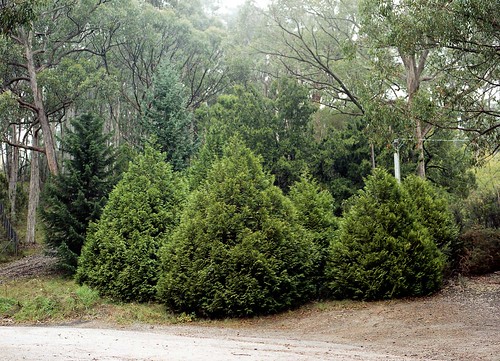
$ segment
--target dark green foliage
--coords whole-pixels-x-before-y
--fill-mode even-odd
[[[186,183],[174,172],[169,164],[164,161],[164,155],[148,146],[143,155],[139,155],[130,165],[128,170],[114,189],[99,221],[91,226],[82,252],[77,273],[77,281],[95,288],[102,295],[121,300],[142,302],[154,299],[156,294],[156,285],[159,274],[158,252],[161,245],[166,240],[177,223],[187,191]]]
[[[199,184],[205,177],[212,162],[221,156],[224,146],[231,137],[236,136],[241,137],[245,143],[253,152],[262,156],[264,164],[272,163],[277,159],[276,148],[276,138],[273,125],[275,119],[272,102],[264,97],[254,88],[245,89],[237,86],[232,89],[230,94],[220,96],[215,104],[210,107],[199,109],[197,113],[202,128],[203,146],[191,170],[194,185]]]
[[[438,248],[446,253],[451,248],[455,248],[456,241],[458,236],[458,228],[455,222],[453,215],[449,209],[447,200],[440,192],[427,181],[419,177],[413,175],[405,178],[402,184],[410,196],[409,200],[413,203],[416,208],[416,213],[417,221],[422,225],[427,228],[432,240],[437,244]]]
[[[500,271],[500,229],[472,229],[460,235],[460,244],[462,245],[458,260],[458,272],[465,275],[478,275],[493,272]]]
[[[298,305],[314,296],[315,287],[311,278],[317,263],[317,254],[314,244],[307,236],[307,232],[298,224],[296,211],[292,204],[273,183],[273,178],[265,174],[259,161],[241,142],[233,139],[225,149],[222,158],[214,162],[207,175],[206,181],[193,192],[186,207],[178,229],[174,232],[172,242],[167,245],[162,256],[163,271],[159,286],[159,297],[171,310],[211,317],[242,316],[272,313]]]
[[[446,274],[449,275],[456,266],[461,250],[461,247],[458,241],[458,236],[459,230],[454,217],[448,206],[448,202],[443,191],[439,190],[428,181],[416,176],[412,175],[404,179],[402,184],[409,195],[409,200],[415,206],[416,212],[415,214],[418,222],[427,229],[431,238],[438,247],[447,257]]]
[[[462,225],[466,228],[479,228],[477,227],[485,228],[500,229],[500,203],[499,190],[494,188],[492,189],[485,189],[475,192],[464,201],[463,208]]]
[[[7,34],[13,31],[17,26],[30,26],[31,21],[35,20],[37,13],[37,9],[43,2],[39,0],[9,0],[11,1],[2,2],[0,10],[0,34]]]
[[[364,177],[368,176],[371,170],[370,159],[370,148],[369,141],[361,129],[361,124],[356,122],[351,122],[343,129],[330,129],[329,133],[319,146],[320,150],[316,156],[312,172],[315,178],[323,184],[327,185],[336,202],[336,214],[341,215],[341,203],[356,193],[364,184]]]
[[[215,105],[197,112],[203,126],[204,149],[200,155],[201,163],[196,164],[195,173],[203,169],[202,164],[206,164],[208,159],[214,159],[221,154],[223,145],[233,136],[240,136],[251,150],[262,157],[265,169],[270,171],[275,177],[275,184],[286,192],[293,183],[298,180],[301,173],[307,169],[316,145],[313,135],[310,119],[315,109],[310,102],[308,90],[296,81],[285,78],[273,84],[271,98],[266,98],[255,89],[250,87],[246,89],[239,87],[233,88],[230,95],[221,96]]]
[[[299,180],[299,175],[305,170],[309,168],[312,155],[316,150],[316,143],[313,137],[313,130],[311,122],[311,116],[316,110],[309,98],[309,89],[301,85],[296,79],[288,78],[283,78],[273,84],[271,91],[273,96],[276,118],[275,131],[277,160],[273,163],[267,165],[275,177],[277,185],[286,192],[293,183]]]
[[[322,190],[314,179],[307,174],[302,176],[301,180],[292,186],[289,193],[289,197],[296,208],[298,212],[298,221],[309,233],[318,250],[319,257],[316,270],[317,272],[313,277],[318,290],[318,297],[322,298],[325,294],[324,286],[325,284],[325,279],[324,275],[326,262],[328,258],[330,242],[337,227],[337,222],[334,216],[334,200],[330,193],[326,190]]]
[[[98,219],[116,179],[113,168],[114,160],[114,149],[107,144],[109,136],[103,132],[103,120],[93,115],[86,114],[71,121],[71,128],[62,140],[63,149],[68,156],[63,171],[57,176],[50,179],[46,185],[41,198],[41,213],[45,228],[46,242],[48,246],[56,251],[59,258],[60,267],[70,273],[75,273],[78,257],[85,239],[87,228],[90,222]]]
[[[175,170],[180,170],[185,168],[188,164],[190,156],[194,149],[194,145],[193,136],[190,130],[192,123],[192,117],[186,108],[187,101],[183,87],[174,71],[169,64],[165,63],[160,66],[154,79],[152,96],[144,117],[145,125],[150,134],[154,135],[162,151],[166,154],[166,158],[172,165]]]
[[[426,176],[427,180],[445,190],[449,193],[461,198],[467,197],[469,193],[476,185],[476,180],[472,168],[477,159],[475,157],[470,147],[463,148],[463,142],[439,141],[442,140],[450,140],[460,138],[460,133],[439,129],[434,131],[428,142],[424,143],[426,154]]]
[[[330,248],[330,257],[327,267],[327,275],[330,281],[329,286],[332,295],[338,298],[383,299],[397,297],[427,295],[440,288],[444,263],[444,257],[432,240],[426,228],[419,224],[416,209],[410,201],[407,192],[385,171],[378,169],[367,179],[365,188],[356,196],[341,222],[339,231]]]

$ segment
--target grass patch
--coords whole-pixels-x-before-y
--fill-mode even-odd
[[[9,315],[10,312],[14,309],[17,304],[17,302],[15,299],[9,298],[0,297],[0,315]]]
[[[174,315],[167,313],[164,306],[159,304],[153,303],[140,304],[138,303],[125,303],[121,304],[108,304],[108,308],[111,312],[113,316],[112,321],[119,324],[128,325],[136,323],[159,324],[169,324],[176,323],[176,319]]]
[[[100,298],[97,292],[86,286],[79,286],[72,280],[57,276],[20,280],[0,284],[0,324],[7,319],[11,322],[20,323],[54,323],[98,320],[106,323],[125,324],[139,323],[158,324],[170,324],[178,322],[174,316],[166,312],[164,306],[158,304],[114,303],[108,300]]]
[[[11,318],[15,321],[22,322],[36,322],[59,321],[66,319],[78,318],[89,316],[92,312],[93,306],[97,304],[99,300],[98,294],[85,286],[81,287],[70,280],[59,278],[34,278],[36,279],[22,280],[7,283],[0,285],[0,299],[10,301],[2,303],[6,309],[10,303],[10,308],[2,312],[2,316]]]

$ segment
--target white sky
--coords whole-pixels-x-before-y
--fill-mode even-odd
[[[233,9],[245,3],[246,0],[218,0],[219,3],[221,7],[221,11],[225,12],[229,10]],[[264,8],[272,1],[270,0],[253,0],[254,3],[258,6],[262,8]]]

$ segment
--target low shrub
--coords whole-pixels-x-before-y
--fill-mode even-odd
[[[500,190],[496,189],[484,189],[482,190],[473,192],[464,203],[465,209],[464,226],[468,228],[479,227],[486,229],[490,228],[493,229],[500,229]]]
[[[461,250],[458,261],[458,271],[464,275],[477,275],[500,271],[500,229],[478,229],[469,230],[462,234],[459,239],[461,246]]]

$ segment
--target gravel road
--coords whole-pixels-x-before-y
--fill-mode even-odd
[[[321,341],[313,341],[242,336],[237,333],[213,336],[215,329],[208,330],[208,335],[185,336],[178,334],[182,328],[164,329],[160,331],[139,331],[57,327],[0,327],[0,359],[5,360],[52,360],[56,361],[71,360],[162,360],[174,361],[189,360],[217,361],[236,360],[254,361],[326,360],[349,361],[353,360],[376,361],[396,361],[408,359],[400,357],[378,354],[366,351],[361,347],[349,346]]]

